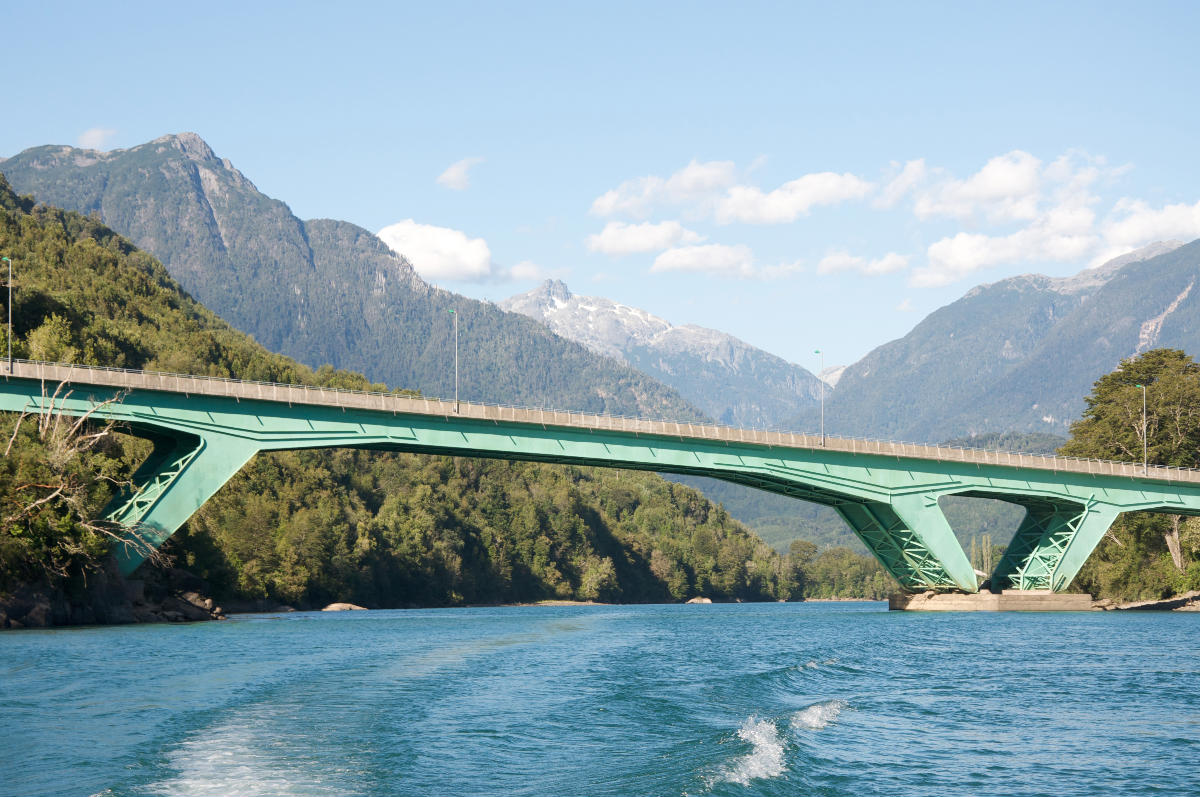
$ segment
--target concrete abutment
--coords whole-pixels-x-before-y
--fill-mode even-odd
[[[908,611],[1019,611],[1036,612],[1059,611],[1092,611],[1092,597],[1085,593],[1058,593],[1047,590],[1022,590],[1008,589],[999,593],[983,592],[976,593],[930,592],[912,594],[906,593],[895,593],[889,596],[889,610]]]

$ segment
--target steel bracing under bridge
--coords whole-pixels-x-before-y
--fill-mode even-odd
[[[18,361],[0,380],[0,411],[35,412],[53,408],[68,415],[118,421],[126,430],[154,441],[153,451],[134,476],[133,485],[111,503],[106,516],[160,545],[259,451],[345,447],[593,465],[709,476],[827,505],[835,509],[880,562],[907,590],[979,590],[979,580],[940,508],[939,499],[950,494],[998,499],[1024,506],[1027,514],[990,578],[992,589],[1065,589],[1120,512],[1138,510],[1200,515],[1200,472],[1129,464],[805,435],[416,398],[395,395]],[[143,558],[128,547],[118,552],[123,572],[133,572]]]

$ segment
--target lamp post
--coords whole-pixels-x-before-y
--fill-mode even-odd
[[[825,391],[825,384],[824,380],[820,375],[824,370],[823,351],[818,349],[813,352],[820,357],[820,370],[818,375],[818,379],[820,384],[820,403],[821,407],[820,416],[820,421],[821,443],[822,447],[826,446],[824,409]]]
[[[1143,469],[1144,475],[1148,475],[1148,450],[1147,427],[1147,401],[1146,386],[1141,384],[1135,385],[1142,390],[1143,396],[1142,428],[1143,446]]]
[[[12,259],[6,256],[0,259],[8,262],[8,286],[7,299],[8,339],[7,357],[8,365],[8,373],[12,375],[13,369],[12,336],[13,334],[12,325],[12,294],[13,290],[12,273]]]
[[[459,413],[459,382],[458,337],[458,316],[455,309],[450,309],[449,312],[454,318],[454,338],[455,342],[454,349],[454,369],[455,391],[455,412]]]

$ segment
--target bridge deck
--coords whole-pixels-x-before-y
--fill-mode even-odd
[[[1129,463],[837,437],[729,427],[720,425],[643,419],[552,410],[524,408],[310,386],[267,383],[198,376],[82,366],[15,361],[10,375],[5,367],[3,375],[36,379],[55,384],[64,383],[265,401],[419,415],[466,418],[568,428],[801,449],[812,449],[910,458],[941,462],[955,462],[1188,483],[1200,483],[1200,470],[1151,466],[1146,472],[1140,463]]]

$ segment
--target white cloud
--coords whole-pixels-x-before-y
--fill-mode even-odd
[[[998,236],[961,232],[936,242],[928,247],[928,265],[914,270],[911,281],[914,285],[928,287],[946,285],[963,278],[980,269],[1004,263],[1025,262],[1072,262],[1087,256],[1096,246],[1099,239],[1094,230],[1095,214],[1088,205],[1075,202],[1066,202],[1047,211],[1031,225],[1008,235]]]
[[[817,206],[834,204],[866,196],[874,190],[874,184],[852,174],[818,173],[804,175],[767,193],[756,186],[739,184],[737,171],[732,161],[693,162],[668,177],[646,176],[629,180],[597,197],[592,204],[590,213],[600,216],[622,216],[645,219],[656,208],[662,206],[685,206],[692,214],[705,217],[714,216],[720,223],[741,222],[768,224],[791,222]],[[765,160],[760,157],[752,163],[747,173],[760,167]]]
[[[115,129],[96,127],[87,130],[80,134],[77,140],[77,146],[81,148],[100,150],[104,148],[107,143],[117,132]]]
[[[843,252],[836,252],[824,257],[817,265],[817,274],[828,274],[848,271],[852,271],[871,276],[890,274],[903,270],[908,267],[909,257],[890,252],[881,258],[870,260]]]
[[[910,298],[905,298],[896,306],[896,310],[900,312],[912,312],[916,310]]]
[[[1076,151],[1068,152],[1047,165],[1027,153],[1016,151],[992,159],[976,174],[965,180],[946,179],[926,190],[917,192],[913,211],[920,220],[937,215],[966,219],[981,216],[994,225],[1011,227],[1013,222],[1023,222],[1022,228],[1003,233],[959,232],[930,244],[926,266],[914,270],[910,281],[916,286],[941,286],[963,279],[976,271],[1003,264],[1070,263],[1093,256],[1104,240],[1097,227],[1095,206],[1100,202],[1091,189],[1100,180],[1120,174],[1122,170],[1108,167],[1104,160]],[[1126,246],[1117,255],[1135,247]]]
[[[487,281],[498,276],[486,241],[481,238],[471,238],[459,230],[417,223],[410,218],[388,226],[379,231],[378,236],[394,251],[406,257],[420,275],[429,280]]]
[[[1041,160],[1028,153],[1017,150],[992,158],[975,174],[964,180],[944,179],[928,189],[917,193],[913,211],[920,220],[939,216],[965,219],[982,213],[994,221],[1013,220],[1029,220],[1036,217],[1043,175]]]
[[[735,180],[735,171],[733,161],[721,161],[699,162],[694,159],[685,167],[667,178],[652,176],[641,177],[623,182],[618,188],[607,191],[595,200],[591,207],[591,213],[600,216],[624,215],[640,218],[646,216],[655,205],[668,204],[703,203],[724,188],[733,184]]]
[[[1200,202],[1190,205],[1182,203],[1152,209],[1145,201],[1125,198],[1117,202],[1103,226],[1104,247],[1092,260],[1092,265],[1098,265],[1118,256],[1155,241],[1171,239],[1190,241],[1200,237]]]
[[[732,276],[750,276],[754,273],[753,254],[749,247],[742,245],[707,244],[674,248],[660,254],[655,260],[651,268],[651,272],[675,271],[708,273]]]
[[[877,207],[886,208],[892,208],[902,199],[927,179],[929,171],[926,166],[924,159],[917,159],[906,162],[902,169],[895,176],[890,179],[880,192],[875,203]],[[898,164],[892,163],[893,171]]]
[[[707,244],[701,245],[676,247],[660,254],[655,260],[650,272],[687,272],[748,279],[774,279],[794,274],[802,269],[800,262],[761,267],[756,265],[752,250],[746,245]]]
[[[678,221],[665,221],[660,223],[650,223],[632,224],[621,222],[609,222],[600,233],[589,235],[586,240],[586,246],[591,251],[612,255],[621,255],[662,250],[680,243],[693,244],[703,240],[703,236],[685,228]]]
[[[863,198],[873,190],[873,184],[854,175],[825,172],[805,175],[766,193],[754,186],[732,186],[717,206],[716,217],[719,223],[742,222],[758,224],[789,223],[808,213],[814,206],[836,204],[847,200]]]
[[[452,190],[462,191],[468,188],[470,183],[469,176],[469,170],[474,166],[485,162],[483,157],[469,157],[458,161],[449,166],[443,173],[436,178],[437,183]]]
[[[626,181],[595,199],[590,209],[593,215],[617,217],[584,241],[589,250],[614,255],[658,252],[650,271],[694,273],[758,279],[784,276],[802,270],[800,262],[760,265],[750,247],[703,243],[706,239],[683,224],[699,218],[719,223],[790,224],[821,207],[866,201],[879,211],[902,210],[911,220],[904,235],[924,240],[925,257],[910,257],[892,252],[875,259],[834,251],[815,264],[817,274],[852,273],[874,276],[908,271],[910,285],[940,286],[971,277],[984,269],[1012,265],[1034,268],[1040,263],[1097,264],[1156,240],[1200,237],[1200,202],[1153,207],[1138,198],[1112,202],[1112,185],[1129,167],[1111,167],[1104,159],[1074,149],[1047,161],[1018,149],[983,160],[982,165],[960,177],[921,158],[891,163],[874,182],[853,173],[814,172],[768,190],[750,183],[762,160],[739,170],[732,161],[693,161],[669,176],[645,176]],[[679,221],[661,221],[664,207]],[[858,213],[864,205],[860,204],[842,213]],[[906,300],[898,309],[912,307]]]
[[[526,260],[518,263],[511,268],[507,275],[509,279],[522,281],[531,280],[540,280],[545,279],[550,276],[550,272],[535,263]]]

